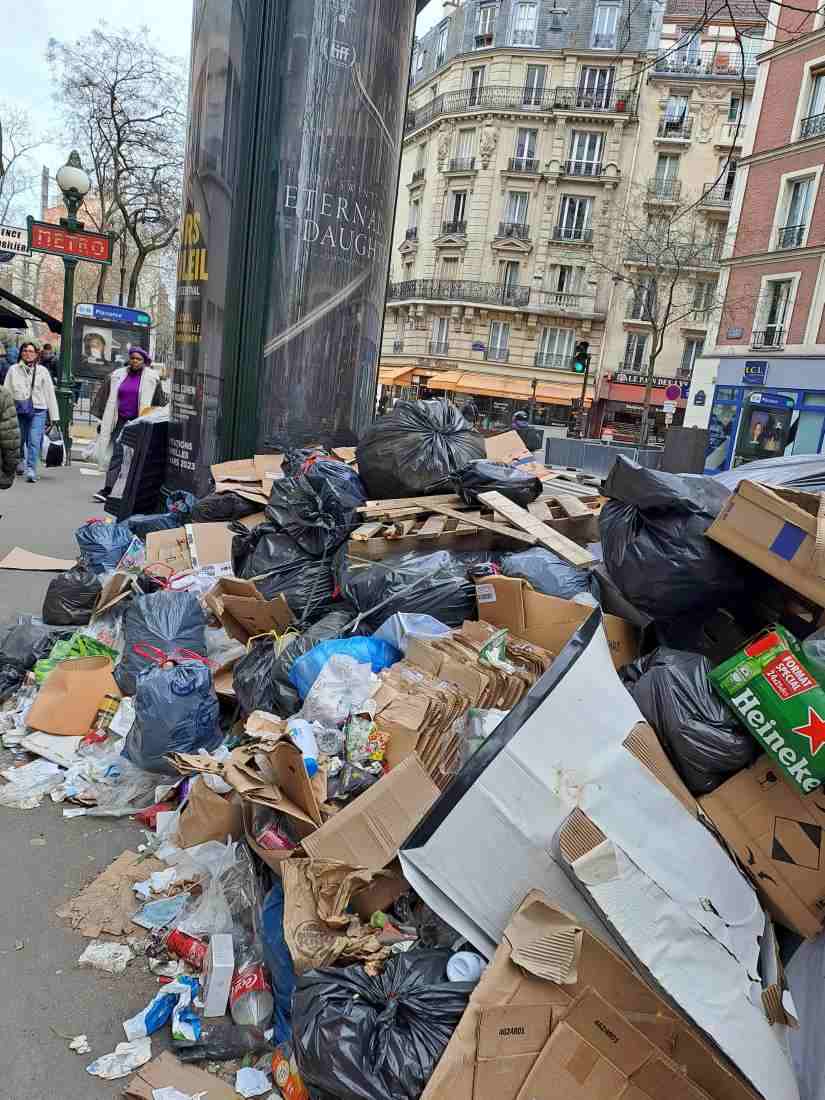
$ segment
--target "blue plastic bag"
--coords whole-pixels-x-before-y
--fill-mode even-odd
[[[131,602],[123,617],[124,647],[123,656],[114,671],[114,677],[121,691],[128,696],[136,693],[136,676],[147,667],[147,658],[135,651],[135,647],[154,647],[167,654],[182,648],[206,657],[206,615],[197,597],[190,592],[170,592],[162,591],[139,597]]]
[[[550,551],[542,548],[533,548],[524,551],[502,556],[501,563],[501,571],[505,576],[525,579],[537,592],[563,599],[572,600],[575,596],[590,591],[589,572],[570,565]]]
[[[133,534],[127,523],[110,524],[102,522],[93,521],[82,526],[76,530],[75,536],[82,558],[96,575],[114,571],[132,541]]]
[[[302,699],[306,698],[313,684],[330,657],[337,654],[343,654],[351,657],[361,664],[370,664],[375,674],[401,660],[402,656],[401,652],[388,642],[371,637],[355,636],[321,642],[295,662],[289,673],[289,679],[298,691]]]
[[[274,878],[274,883],[264,902],[262,935],[264,960],[271,976],[275,1005],[273,1023],[275,1044],[290,1041],[292,1036],[291,1019],[291,1002],[296,982],[295,972],[291,956],[285,941],[283,927],[284,905],[284,895],[282,883]]]
[[[145,771],[177,775],[176,769],[164,758],[171,753],[195,753],[202,748],[213,752],[221,743],[224,737],[219,724],[219,704],[213,688],[212,673],[205,663],[193,660],[182,660],[171,668],[153,664],[138,675],[135,699],[135,723],[126,738],[123,753],[131,762]]]

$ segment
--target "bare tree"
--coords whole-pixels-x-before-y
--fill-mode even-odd
[[[0,101],[0,221],[5,222],[14,213],[21,197],[33,191],[36,185],[36,172],[30,155],[42,143],[33,136],[28,112],[16,105]]]
[[[67,124],[73,127],[73,136],[87,156],[95,182],[95,200],[86,204],[87,209],[97,206],[94,218],[97,228],[123,236],[129,252],[128,306],[136,305],[141,274],[150,255],[171,248],[178,232],[185,131],[185,70],[182,60],[165,54],[151,39],[149,29],[113,31],[102,22],[97,29],[73,43],[50,42],[49,55],[57,86],[57,97]],[[105,275],[98,287],[99,301],[105,289]]]

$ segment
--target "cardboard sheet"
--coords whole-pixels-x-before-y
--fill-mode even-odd
[[[153,1100],[154,1091],[166,1088],[175,1088],[185,1096],[202,1096],[207,1100],[238,1100],[238,1093],[227,1083],[220,1078],[195,1066],[182,1064],[170,1051],[165,1051],[159,1057],[140,1068],[126,1083],[123,1094],[131,1100]]]
[[[489,958],[521,898],[533,887],[540,888],[560,907],[591,928],[595,916],[584,896],[553,856],[555,834],[574,808],[579,807],[642,874],[605,903],[604,910],[611,923],[621,924],[635,954],[644,954],[644,946],[624,919],[640,911],[641,940],[651,933],[643,920],[643,895],[635,892],[642,883],[668,901],[666,916],[693,930],[691,955],[681,956],[677,940],[668,938],[661,923],[655,943],[667,959],[651,958],[653,972],[674,980],[669,991],[737,1063],[766,1097],[785,1100],[796,1095],[785,1058],[763,1015],[743,995],[721,1012],[718,982],[703,986],[693,983],[693,975],[707,975],[724,954],[729,959],[732,987],[743,994],[756,972],[765,919],[752,888],[713,837],[625,746],[628,734],[641,720],[641,714],[615,673],[598,611],[594,611],[524,702],[507,717],[404,846],[401,855],[405,876],[422,898]],[[497,853],[495,889],[490,886],[490,853]],[[742,1032],[751,1029],[746,1050],[740,1047]]]
[[[57,910],[57,916],[68,921],[81,935],[90,938],[97,938],[101,935],[121,936],[136,931],[130,919],[141,906],[132,888],[134,883],[146,880],[155,872],[165,869],[164,863],[151,857],[145,857],[131,851],[126,851],[73,899]]]
[[[15,546],[0,562],[0,569],[28,571],[63,572],[72,569],[76,563],[76,559],[60,559],[42,555]]]
[[[231,560],[231,551],[233,535],[226,523],[194,524],[179,528],[149,533],[146,539],[147,563],[162,562],[177,572],[223,564]]]

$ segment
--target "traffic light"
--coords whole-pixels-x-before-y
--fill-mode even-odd
[[[582,374],[587,372],[590,364],[589,345],[589,341],[581,340],[575,346],[573,360],[573,369],[575,373]]]

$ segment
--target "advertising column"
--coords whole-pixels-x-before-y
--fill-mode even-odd
[[[275,219],[270,271],[262,273],[269,287],[262,353],[257,378],[257,450],[266,451],[280,444],[321,440],[341,444],[353,444],[373,417],[385,296],[415,12],[413,0],[291,0],[286,6],[286,24],[280,63],[274,68],[271,124],[272,196]]]

